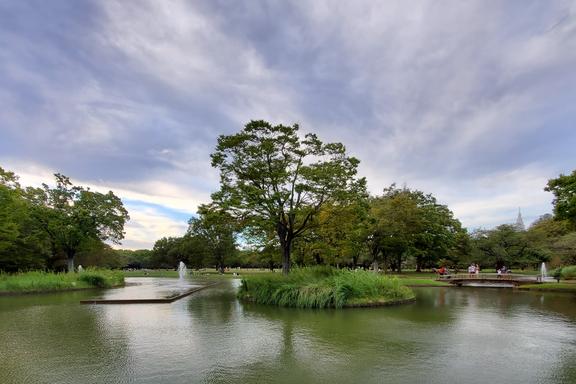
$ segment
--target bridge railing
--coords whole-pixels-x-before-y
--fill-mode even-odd
[[[500,280],[529,281],[533,281],[535,282],[540,280],[540,275],[527,275],[507,273],[498,274],[496,273],[459,273],[457,274],[453,274],[443,275],[439,276],[439,280],[444,280],[448,281],[453,280]]]

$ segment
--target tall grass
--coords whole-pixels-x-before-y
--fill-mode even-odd
[[[108,288],[123,285],[124,281],[124,276],[121,271],[117,271],[98,269],[88,269],[80,273],[54,273],[39,271],[11,274],[0,273],[0,292],[38,292],[99,287],[97,288]]]
[[[276,275],[258,276],[251,276],[243,279],[239,292],[239,297],[259,303],[264,304],[304,308],[322,308],[333,307],[340,308],[347,305],[375,303],[381,303],[409,299],[415,297],[410,289],[401,285],[397,278],[389,278],[366,271],[359,271],[339,270],[327,267],[310,268],[295,269],[287,276]]]

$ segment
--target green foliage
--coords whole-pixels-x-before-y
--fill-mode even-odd
[[[55,174],[56,186],[52,188],[45,184],[40,188],[21,188],[17,176],[0,168],[0,270],[15,271],[39,268],[60,269],[68,261],[68,270],[74,270],[74,260],[78,252],[99,249],[104,254],[103,241],[118,243],[124,236],[123,227],[129,217],[120,199],[111,192],[105,194],[94,192],[82,187],[74,186],[68,178],[60,174]]]
[[[558,272],[562,280],[576,280],[576,265],[573,265],[560,268],[559,268],[551,273],[556,279],[556,275]]]
[[[33,205],[25,198],[25,192],[20,186],[16,174],[3,170],[0,166],[0,270],[11,272],[41,268],[45,267],[50,256],[50,251],[48,239],[44,231],[40,227],[32,211]]]
[[[282,251],[283,273],[289,273],[293,241],[314,225],[314,219],[324,204],[343,202],[365,191],[365,179],[355,180],[359,160],[346,156],[345,146],[339,143],[322,143],[315,134],[306,134],[303,138],[298,135],[298,125],[291,126],[273,125],[264,121],[251,121],[237,134],[219,137],[215,152],[211,155],[212,165],[220,170],[220,190],[212,195],[212,199],[217,206],[239,220],[252,234],[259,233],[264,239],[268,239],[270,233],[275,233]]]
[[[115,286],[122,285],[124,281],[124,276],[121,272],[117,271],[106,270],[92,269],[86,269],[86,270],[78,274],[78,280],[86,283],[90,286],[101,288],[110,288]]]
[[[108,288],[123,285],[124,281],[124,276],[121,272],[117,271],[94,269],[88,269],[81,273],[52,273],[40,271],[12,274],[0,273],[0,292],[35,292],[50,291],[96,287],[101,288]]]
[[[236,225],[233,218],[224,211],[213,205],[200,205],[198,212],[198,217],[190,219],[189,223],[188,236],[202,243],[206,257],[210,259],[209,262],[213,262],[221,273],[224,273],[225,264],[228,259],[236,254],[236,247],[234,235]]]
[[[413,294],[410,289],[401,285],[398,279],[390,278],[364,271],[339,270],[327,267],[308,268],[294,269],[290,275],[286,276],[275,275],[253,276],[243,279],[239,292],[239,297],[259,303],[304,308],[326,308],[333,307],[338,308],[356,303],[396,301],[412,298]]]
[[[560,174],[557,178],[549,180],[545,190],[553,193],[555,197],[553,202],[555,218],[559,220],[568,220],[571,224],[573,228],[576,228],[576,169],[569,175]]]
[[[483,266],[488,266],[496,268],[500,268],[504,266],[515,268],[524,268],[528,266],[534,266],[549,259],[548,255],[540,249],[532,246],[528,239],[527,233],[523,231],[519,231],[512,225],[501,225],[496,228],[491,230],[478,230],[472,233],[473,253],[475,261]]]
[[[394,184],[384,190],[384,196],[373,198],[370,203],[370,216],[372,223],[368,238],[373,260],[383,262],[385,270],[389,265],[401,272],[402,264],[410,257],[415,258],[417,271],[424,267],[434,266],[439,259],[451,257],[449,251],[464,241],[467,236],[459,221],[453,217],[453,213],[445,206],[438,203],[432,195],[406,188],[398,189]]]

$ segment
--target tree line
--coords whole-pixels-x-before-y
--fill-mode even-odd
[[[422,191],[392,185],[384,189],[382,195],[372,196],[366,191],[366,179],[356,177],[359,160],[348,155],[342,143],[324,143],[314,134],[300,134],[298,126],[273,125],[264,121],[251,121],[237,134],[219,137],[215,152],[211,156],[213,166],[220,171],[220,189],[213,194],[211,203],[202,207],[184,237],[158,240],[150,255],[151,265],[176,265],[178,258],[186,259],[191,266],[235,266],[281,268],[287,274],[293,265],[324,265],[373,268],[400,272],[405,268],[420,270],[442,265],[457,269],[473,262],[485,268],[519,268],[534,267],[543,262],[551,262],[555,265],[576,263],[576,173],[550,180],[545,189],[554,194],[554,215],[544,215],[527,230],[506,223],[490,230],[478,229],[468,232],[447,206],[438,203],[435,197]],[[209,216],[214,230],[220,233],[223,239],[197,231]],[[217,244],[228,252],[216,253]],[[202,251],[200,244],[210,244],[208,250]],[[194,242],[196,251],[186,251]]]
[[[358,159],[347,155],[345,146],[340,143],[323,143],[315,134],[301,134],[298,126],[273,125],[264,121],[251,121],[237,134],[220,136],[211,158],[212,164],[220,173],[220,186],[209,203],[200,206],[196,215],[190,219],[185,236],[158,239],[151,250],[112,250],[105,241],[118,242],[123,238],[123,227],[129,215],[114,193],[103,194],[73,185],[67,177],[56,174],[56,188],[22,188],[13,173],[2,170],[0,182],[0,269],[9,271],[21,269],[74,267],[75,258],[87,264],[137,268],[173,268],[182,260],[191,268],[213,267],[219,270],[234,266],[280,268],[286,273],[295,265],[331,265],[339,267],[368,267],[399,272],[407,268],[419,270],[441,266],[461,268],[471,261],[485,267],[526,268],[544,261],[556,264],[576,264],[576,172],[550,180],[545,189],[554,194],[554,215],[544,215],[527,230],[506,224],[489,230],[479,229],[468,232],[447,206],[439,203],[433,195],[417,190],[392,184],[375,197],[366,191],[366,179],[357,177]]]
[[[87,256],[96,254],[100,257],[113,254],[114,250],[105,242],[118,243],[124,238],[124,225],[129,216],[120,199],[113,192],[103,193],[92,191],[88,188],[73,185],[69,178],[60,174],[55,174],[55,186],[51,187],[44,183],[41,187],[21,187],[17,175],[0,167],[0,270],[10,272],[37,269],[60,270],[74,270],[76,260],[80,255]]]

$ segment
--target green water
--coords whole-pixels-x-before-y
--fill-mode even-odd
[[[312,383],[576,383],[576,295],[516,291],[509,289],[456,288],[416,288],[417,302],[399,307],[334,310],[299,310],[252,305],[238,302],[234,296],[236,281],[225,281],[219,286],[202,291],[172,304],[109,305],[79,305],[78,300],[111,295],[111,292],[76,292],[36,296],[0,297],[0,383]],[[148,279],[149,283],[158,283],[162,279]]]

